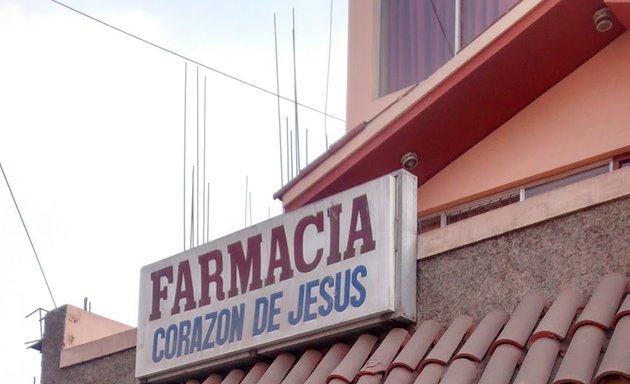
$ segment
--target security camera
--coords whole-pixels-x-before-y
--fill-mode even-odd
[[[409,152],[404,154],[401,158],[401,163],[404,169],[409,170],[411,170],[415,168],[418,164],[418,156],[413,152]]]

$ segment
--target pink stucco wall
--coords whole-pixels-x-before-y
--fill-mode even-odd
[[[421,214],[428,214],[525,184],[529,182],[619,154],[630,150],[630,37],[630,33],[626,32],[603,50],[539,98],[420,187],[418,208]]]

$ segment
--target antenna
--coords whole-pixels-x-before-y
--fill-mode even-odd
[[[202,199],[203,203],[202,218],[202,235],[201,233],[202,239],[202,244],[206,242],[206,235],[205,237],[206,231],[206,186],[204,182],[203,187],[203,195]]]
[[[202,232],[203,244],[208,239],[205,237],[206,229],[206,189],[205,191],[206,183],[206,123],[207,101],[207,87],[206,76],[204,75],[203,115],[203,185],[204,190],[203,203],[203,211]]]
[[[291,160],[289,148],[290,144],[291,141],[289,137],[289,133],[288,116],[286,116],[286,135],[285,135],[287,142],[286,150],[287,164],[287,181],[288,183],[291,178],[290,171],[290,164]]]
[[[277,101],[278,125],[279,148],[280,162],[280,166],[281,186],[284,185],[282,153],[282,143],[281,124],[280,101],[279,92],[280,94],[279,85],[279,76],[278,53],[277,33],[276,22],[276,15],[274,12],[274,32],[275,54],[276,77],[276,81],[277,89],[276,87]]]
[[[251,193],[250,191],[248,196],[249,198],[249,221],[250,227],[252,224],[252,210],[251,197]]]
[[[329,30],[328,58],[327,65],[326,88],[325,98],[324,115],[324,127],[325,139],[326,151],[329,147],[328,141],[327,124],[327,115],[326,117],[328,102],[329,86],[330,68],[331,54],[332,34],[332,30],[333,0],[331,0],[330,5]]]
[[[199,211],[199,181],[200,179],[199,174],[200,170],[199,163],[199,117],[199,68],[197,65],[196,72],[196,157],[197,173],[196,177],[197,183],[197,194],[196,209],[197,219],[195,227],[196,233],[196,237],[198,243],[199,240]]]
[[[246,175],[245,194],[245,220],[244,225],[245,223],[245,227],[247,227],[248,206],[248,175]]]
[[[92,20],[127,36],[142,42],[164,52],[200,66],[208,70],[235,81],[264,93],[275,96],[277,96],[274,92],[249,82],[237,77],[221,71],[208,65],[201,63],[201,62],[153,42],[147,40],[119,28],[69,6],[57,0],[50,0],[53,2],[67,9]],[[298,105],[317,113],[322,114],[323,112],[313,107],[302,104]],[[345,120],[335,116],[328,116],[339,121],[345,122]],[[285,96],[279,96],[284,100],[291,102],[294,102]]]
[[[210,182],[208,182],[207,185],[207,205],[206,210],[207,208],[207,213],[206,220],[207,218],[206,233],[206,239],[209,240],[210,238],[209,234],[209,230],[210,214],[209,216],[210,210]]]
[[[308,132],[308,128],[306,128],[305,133],[306,137],[305,138],[305,148],[306,160],[306,164],[307,166],[309,162],[308,149],[308,136],[309,138]]]
[[[295,19],[295,12],[294,7],[292,11],[293,17],[293,28],[292,32],[293,42],[293,56],[294,78],[294,99],[295,121],[295,137],[296,147],[295,151],[296,157],[296,165],[297,173],[299,173],[301,167],[300,166],[299,134],[298,115],[297,89],[297,80],[296,57],[296,52]]]
[[[291,161],[290,165],[291,171],[291,178],[295,177],[294,176],[294,167],[293,148],[293,131],[291,130],[289,131],[290,143],[290,155]]]
[[[191,194],[192,192],[191,199],[191,221],[190,242],[190,248],[194,248],[194,244],[195,236],[194,238],[195,231],[193,230],[194,226],[195,208],[195,167],[193,164],[192,171],[192,183]]]
[[[184,108],[183,131],[183,249],[186,250],[186,186],[186,128],[187,106],[187,62],[185,62],[184,85]]]

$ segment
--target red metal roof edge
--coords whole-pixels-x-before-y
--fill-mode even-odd
[[[543,14],[544,14],[562,0],[556,0],[541,3],[533,10],[512,25],[491,42],[482,48],[466,62],[452,71],[444,79],[414,102],[399,115],[386,124],[380,131],[356,148],[350,155],[351,157],[374,142],[384,135],[393,135],[392,128],[400,118],[424,104],[431,104],[441,97],[446,90],[452,87],[454,78],[460,79],[462,74],[466,75],[483,64],[486,60],[507,44],[503,39],[507,36],[510,41],[521,31],[528,27]],[[364,121],[349,131],[326,151],[301,171],[298,175],[274,194],[272,198],[281,200],[285,193],[321,164],[344,146],[367,126],[374,118],[368,122]],[[419,84],[415,84],[379,112],[377,117],[389,109],[403,98]],[[335,171],[335,166],[322,175],[319,179],[324,179]],[[296,200],[309,192],[313,186],[308,186],[305,191],[297,195]],[[297,208],[292,201],[288,205],[283,201],[284,207]]]

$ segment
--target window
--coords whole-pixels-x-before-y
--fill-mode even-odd
[[[609,162],[602,165],[576,173],[554,180],[528,188],[525,188],[524,198],[529,198],[551,190],[583,180],[602,174],[609,172],[610,168]]]
[[[419,219],[419,227],[418,234],[420,234],[428,232],[441,227],[441,215],[440,215],[435,216],[421,219]]]
[[[454,55],[454,48],[455,2],[451,0],[446,1],[438,0],[382,0],[381,4],[380,71],[381,82],[380,86],[381,96],[419,82],[425,79],[440,67]]]
[[[379,94],[382,96],[424,80],[456,54],[461,48],[469,43],[521,0],[381,0],[379,67]]]
[[[461,37],[462,47],[466,46],[502,16],[517,4],[521,0],[461,0]]]
[[[624,154],[617,156],[613,159],[613,169],[619,169],[627,167],[630,167],[630,153],[624,153]]]
[[[446,224],[448,225],[483,213],[509,205],[520,201],[520,192],[515,192],[487,201],[486,201],[473,206],[449,213],[446,216]]]
[[[518,190],[513,190],[505,192],[495,196],[474,201],[450,210],[428,216],[418,218],[418,235],[494,210],[552,190],[612,171],[612,170],[630,166],[630,154],[624,154],[617,157],[613,160],[609,160],[604,163],[597,163],[581,169],[570,171],[538,183],[520,187]]]

